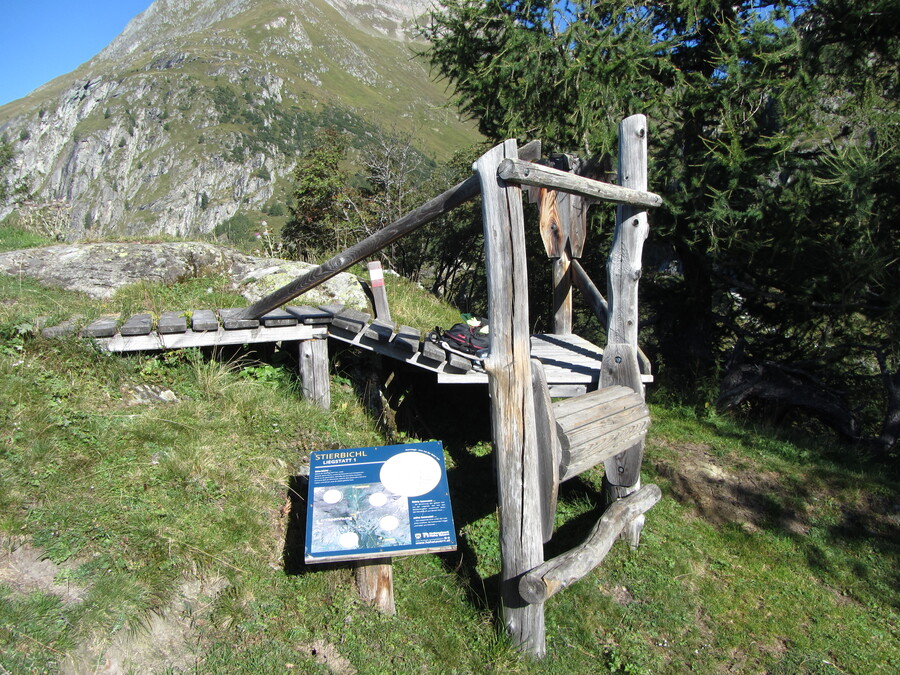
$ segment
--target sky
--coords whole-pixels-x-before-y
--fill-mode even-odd
[[[0,106],[23,97],[41,85],[59,76],[70,72],[94,56],[113,40],[125,27],[129,21],[152,4],[152,0],[0,0]]]

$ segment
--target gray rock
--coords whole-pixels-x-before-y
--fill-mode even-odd
[[[31,277],[45,285],[83,292],[93,298],[107,299],[124,286],[142,281],[169,284],[204,275],[223,274],[230,278],[234,289],[252,302],[279,288],[314,266],[310,264],[250,256],[227,248],[203,242],[171,242],[167,243],[102,243],[66,244],[0,253],[0,273]],[[304,304],[316,305],[336,302],[359,309],[366,309],[366,297],[356,277],[345,273],[331,279],[300,297]]]

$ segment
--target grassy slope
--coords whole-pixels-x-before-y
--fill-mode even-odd
[[[484,426],[473,422],[466,438],[444,431],[460,543],[457,553],[396,559],[394,565],[397,618],[382,617],[359,603],[349,567],[304,568],[295,474],[310,450],[384,443],[386,439],[360,407],[344,373],[333,376],[333,409],[327,413],[299,401],[291,371],[275,363],[244,367],[190,353],[125,357],[101,354],[78,340],[44,341],[33,328],[35,317],[118,310],[144,297],[162,310],[208,302],[207,287],[229,299],[220,279],[200,279],[175,287],[130,289],[105,305],[16,278],[0,278],[0,632],[0,663],[7,672],[54,672],[67,658],[88,667],[103,655],[128,654],[137,673],[179,664],[203,672],[349,672],[348,663],[360,673],[501,671],[530,673],[641,672],[895,672],[899,663],[896,482],[881,472],[829,457],[821,446],[794,443],[723,420],[669,408],[655,408],[644,479],[661,485],[665,498],[649,513],[641,547],[634,553],[618,543],[600,569],[547,603],[549,657],[538,665],[521,659],[504,640],[495,617],[498,550],[493,490]],[[596,518],[600,474],[596,470],[562,486],[558,535],[549,553],[572,544]],[[24,586],[3,569],[4,556],[34,546],[57,565],[44,585]],[[394,312],[407,324],[446,323],[452,313],[437,308],[413,317],[406,308],[421,305],[409,288]],[[129,404],[129,388],[142,383],[174,391],[177,403]],[[81,598],[60,598],[62,588]],[[153,649],[166,643],[165,658]]]

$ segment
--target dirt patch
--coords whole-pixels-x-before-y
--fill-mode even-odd
[[[207,579],[191,578],[183,580],[175,599],[160,611],[147,616],[139,627],[133,629],[123,628],[111,636],[97,637],[74,650],[65,660],[60,671],[63,675],[85,675],[89,674],[122,675],[129,673],[163,673],[192,672],[196,669],[200,655],[198,630],[216,597],[227,587],[227,581],[221,577],[215,576]]]
[[[57,596],[66,604],[80,603],[86,593],[86,589],[69,583],[58,583],[57,578],[65,568],[45,558],[43,551],[28,544],[26,540],[18,538],[0,539],[0,582],[8,586],[16,593],[25,594],[37,591]]]
[[[328,668],[330,672],[336,675],[354,675],[358,672],[353,665],[345,658],[341,656],[337,649],[331,644],[323,640],[318,640],[310,644],[302,645],[299,649],[303,652],[314,658],[316,662]]]
[[[670,480],[672,495],[681,503],[693,505],[700,517],[716,525],[736,523],[749,532],[755,532],[776,523],[792,534],[805,535],[810,528],[806,513],[785,506],[795,497],[792,487],[782,484],[779,474],[750,468],[742,470],[735,470],[733,458],[717,458],[709,446],[701,444],[666,445],[675,452],[678,462],[665,459],[656,462],[655,467],[660,474]]]

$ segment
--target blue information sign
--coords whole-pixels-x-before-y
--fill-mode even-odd
[[[306,563],[385,557],[456,550],[456,539],[448,490],[442,445],[439,441],[409,444],[311,452],[305,554]]]

